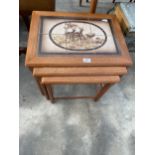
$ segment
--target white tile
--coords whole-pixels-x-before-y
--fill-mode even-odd
[[[41,46],[41,52],[53,53],[57,53],[64,52],[65,54],[66,50],[62,48],[61,48],[56,45],[50,40],[49,35],[41,35],[42,39]]]

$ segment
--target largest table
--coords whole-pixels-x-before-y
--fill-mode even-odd
[[[117,70],[117,67],[126,67],[131,65],[132,63],[123,35],[118,22],[114,15],[100,14],[76,13],[52,12],[38,11],[34,11],[32,15],[28,44],[27,52],[26,57],[26,64],[33,72],[37,67],[37,69],[45,71],[46,76],[48,75],[47,73],[49,70],[49,78],[51,78],[50,71],[53,67],[60,68],[85,67],[83,68],[94,67],[102,68],[106,67],[110,67]],[[41,85],[40,82],[41,78],[44,78],[44,74],[40,77],[35,76],[37,80],[43,94],[46,94],[46,88],[44,91],[44,85]],[[119,72],[117,76],[120,76]]]

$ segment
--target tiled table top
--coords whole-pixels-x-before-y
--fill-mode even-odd
[[[30,67],[56,67],[60,66],[62,67],[89,66],[126,66],[132,64],[125,41],[118,22],[114,15],[100,14],[77,13],[55,12],[34,11],[32,15],[28,44],[26,59],[26,65]]]
[[[82,20],[61,19],[57,19],[50,17],[43,17],[45,18],[41,18],[41,23],[40,27],[39,40],[38,54],[44,54],[42,55],[51,54],[114,54],[118,53],[118,52],[113,35],[111,29],[110,24],[108,20],[98,21],[94,21],[88,20],[90,21]]]

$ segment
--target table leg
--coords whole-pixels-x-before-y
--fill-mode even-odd
[[[36,80],[39,88],[42,94],[45,95],[48,100],[50,99],[45,85],[43,84],[41,84],[41,79],[37,77],[35,77]]]
[[[99,92],[98,92],[94,98],[94,101],[98,101],[101,96],[105,94],[108,89],[113,85],[111,84],[106,84],[103,86],[102,87]]]
[[[48,100],[49,100],[49,98],[46,87],[44,86],[46,85],[41,84],[40,78],[39,77],[35,77],[34,75],[35,80],[42,95],[45,95]],[[29,68],[32,73],[33,73],[33,68],[29,67],[31,68]]]
[[[45,95],[47,100],[50,100],[46,86],[43,84],[41,84],[43,88]]]
[[[90,13],[95,13],[96,12],[96,8],[98,0],[91,0],[90,7]]]
[[[40,82],[39,78],[35,77],[34,77],[38,86],[39,89],[42,95],[46,95],[46,92],[43,85],[40,84]]]
[[[50,99],[53,104],[54,102],[54,98],[52,86],[48,84],[45,85],[45,86],[47,90],[49,98]]]

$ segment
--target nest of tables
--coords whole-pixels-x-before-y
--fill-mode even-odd
[[[53,102],[57,99],[64,99],[87,98],[91,98],[96,101],[114,84],[120,81],[120,77],[125,74],[127,74],[127,67],[131,65],[132,63],[124,38],[117,20],[114,15],[100,14],[76,13],[53,12],[37,11],[33,11],[32,16],[29,37],[26,58],[26,66],[28,66],[32,72],[34,77],[36,80],[42,94],[44,95]],[[68,96],[64,97],[58,96],[54,96],[52,86],[54,85],[58,85],[61,84],[100,84],[100,90],[98,90],[96,95],[92,96]]]

